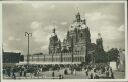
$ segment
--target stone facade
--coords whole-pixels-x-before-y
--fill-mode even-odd
[[[53,54],[53,58],[51,55],[52,54],[46,54],[38,55],[40,54],[35,55],[31,55],[29,59],[30,59],[30,62],[71,62],[72,58],[72,54],[71,56],[72,53],[70,52],[68,53],[57,53]],[[74,61],[72,62],[84,62],[84,57],[83,53],[77,52],[75,53],[74,54],[74,58],[73,56]],[[27,61],[27,56],[23,56],[25,57],[25,61]]]
[[[53,56],[52,57],[52,60],[54,60],[54,58],[57,59],[55,58],[57,54],[61,54],[58,56],[62,56],[59,58],[62,58],[61,61],[63,61],[63,59],[62,57],[66,56],[63,54],[69,54],[67,55],[66,55],[67,61],[72,62],[77,61],[75,60],[80,60],[76,62],[85,62],[89,59],[86,57],[90,57],[88,56],[89,51],[91,51],[91,45],[92,45],[91,41],[91,37],[90,30],[86,24],[86,20],[85,18],[81,18],[81,16],[79,12],[75,15],[75,19],[72,24],[71,24],[66,36],[62,42],[59,40],[55,31],[55,27],[53,30],[53,32],[50,38],[49,47],[49,55]]]
[[[81,17],[79,11],[75,16],[75,20],[73,22],[70,26],[69,31],[68,29],[67,34],[63,40],[64,41],[60,41],[60,39],[59,39],[57,34],[56,33],[56,29],[54,28],[52,32],[51,37],[49,39],[49,53],[47,54],[41,54],[31,55],[30,57],[30,61],[34,61],[51,62],[87,62],[85,63],[95,62],[95,53],[100,52],[98,51],[103,51],[103,42],[102,38],[100,34],[98,34],[98,39],[96,40],[96,44],[91,42],[91,35],[89,27],[86,24],[86,20],[82,18]]]

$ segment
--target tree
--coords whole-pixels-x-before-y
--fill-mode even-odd
[[[95,62],[98,63],[106,63],[107,61],[107,55],[105,51],[101,51],[103,52],[96,52],[95,58]]]
[[[111,49],[107,52],[108,56],[108,60],[111,61],[116,61],[117,63],[119,55],[119,50],[117,48],[113,48]]]

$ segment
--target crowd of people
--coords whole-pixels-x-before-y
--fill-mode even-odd
[[[64,79],[66,75],[72,75],[76,76],[78,75],[77,73],[79,72],[84,73],[84,77],[86,77],[88,79],[98,79],[103,78],[101,79],[107,78],[114,79],[114,75],[112,69],[109,65],[105,64],[99,64],[91,65],[75,64],[65,64],[67,65],[61,64],[56,64],[54,65],[50,64],[48,65],[20,65],[8,66],[4,66],[3,69],[3,76],[7,78],[16,79],[18,78],[16,77],[23,77],[27,79],[28,77],[31,78],[35,78],[35,77],[39,78],[39,77],[43,79],[43,78],[58,79]],[[48,76],[44,73],[46,72],[50,72]]]

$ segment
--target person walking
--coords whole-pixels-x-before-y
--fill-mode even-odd
[[[13,67],[12,72],[12,78],[15,79],[16,79],[15,71],[16,73],[15,67]]]
[[[55,75],[54,70],[52,73],[52,77],[54,80]]]

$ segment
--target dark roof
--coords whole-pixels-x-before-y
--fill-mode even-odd
[[[10,52],[3,52],[3,55],[9,55],[16,54],[20,54],[22,53]]]

